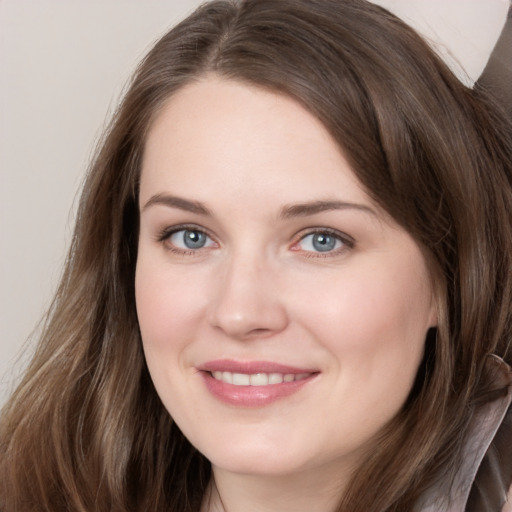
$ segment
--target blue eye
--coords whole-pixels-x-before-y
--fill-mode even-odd
[[[168,236],[168,241],[176,248],[184,250],[196,250],[211,246],[214,244],[213,240],[205,233],[199,230],[193,229],[181,229],[174,232]]]
[[[318,232],[310,233],[306,235],[299,241],[298,245],[301,250],[308,252],[328,253],[341,248],[345,245],[350,245],[342,239],[339,235],[326,231],[320,231]]]

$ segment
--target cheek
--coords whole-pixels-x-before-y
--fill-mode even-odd
[[[323,287],[317,286],[315,291],[309,288],[308,300],[303,302],[309,307],[304,309],[304,316],[310,317],[312,325],[326,333],[327,337],[338,336],[346,341],[353,340],[355,345],[360,346],[363,339],[368,343],[373,344],[390,337],[402,338],[424,330],[429,321],[430,302],[428,289],[420,285],[416,286],[410,283],[403,283],[398,275],[385,275],[368,272],[357,275],[353,274],[338,280],[332,280]]]
[[[135,282],[135,289],[137,312],[144,349],[149,365],[154,358],[157,362],[161,356],[168,355],[177,356],[191,338],[193,330],[197,327],[197,318],[200,314],[202,307],[198,295],[197,284],[184,277],[182,273],[172,273],[167,270],[165,265],[159,267],[148,261],[141,254],[137,263]]]
[[[137,312],[146,362],[154,385],[161,400],[176,421],[181,420],[181,415],[194,401],[187,387],[185,376],[189,374],[190,369],[187,365],[187,351],[199,328],[198,318],[202,315],[196,284],[185,278],[183,272],[169,272],[168,265],[156,265],[142,254],[137,263],[135,282],[135,289]]]
[[[318,286],[309,288],[312,292],[307,299],[308,308],[302,307],[297,316],[307,319],[306,328],[333,354],[338,365],[343,370],[340,374],[365,385],[374,378],[378,390],[384,384],[377,381],[385,378],[385,385],[392,384],[395,379],[406,381],[405,387],[413,380],[422,357],[425,339],[431,320],[431,295],[429,283],[423,266],[390,265],[363,265]]]

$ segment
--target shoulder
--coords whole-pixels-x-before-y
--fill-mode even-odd
[[[441,477],[418,499],[414,512],[512,512],[512,369],[502,360],[492,355],[488,363],[495,366],[496,390],[503,390],[500,396],[482,405],[477,409],[465,438],[456,473],[450,478]]]
[[[498,428],[480,464],[473,483],[467,504],[466,512],[493,512],[497,511],[512,512],[512,408],[509,395],[508,407]]]
[[[511,485],[508,492],[507,497],[507,499],[503,507],[501,512],[512,512],[512,485]]]

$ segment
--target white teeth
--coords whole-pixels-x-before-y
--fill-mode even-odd
[[[280,384],[284,382],[291,382],[304,379],[310,376],[310,373],[295,374],[267,373],[248,374],[236,373],[225,371],[215,371],[211,373],[215,379],[226,383],[241,386],[263,386],[275,384]]]
[[[269,384],[278,384],[282,383],[284,379],[283,374],[275,373],[270,373],[268,379]],[[288,373],[288,377],[292,377],[290,381],[293,381],[293,375]]]
[[[232,382],[234,385],[241,386],[246,386],[250,385],[250,378],[251,376],[247,374],[233,373],[232,376]]]
[[[269,381],[269,377],[267,374],[263,373],[260,373],[256,374],[250,375],[250,385],[253,386],[263,386],[268,385]]]

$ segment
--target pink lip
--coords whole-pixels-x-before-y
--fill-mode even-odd
[[[291,374],[314,373],[318,373],[318,370],[300,368],[284,365],[266,361],[240,361],[224,359],[207,362],[197,367],[199,370],[208,372],[221,371],[226,371],[234,373],[254,374],[259,373],[276,373]]]
[[[229,360],[215,360],[199,366],[200,374],[208,390],[214,397],[227,404],[242,407],[262,407],[289,396],[297,392],[318,375],[319,371],[299,368],[263,361],[256,361],[248,362]],[[238,386],[217,380],[210,374],[215,371],[226,371],[234,373],[254,374],[261,373],[301,374],[310,373],[308,377],[295,381],[263,386]]]

